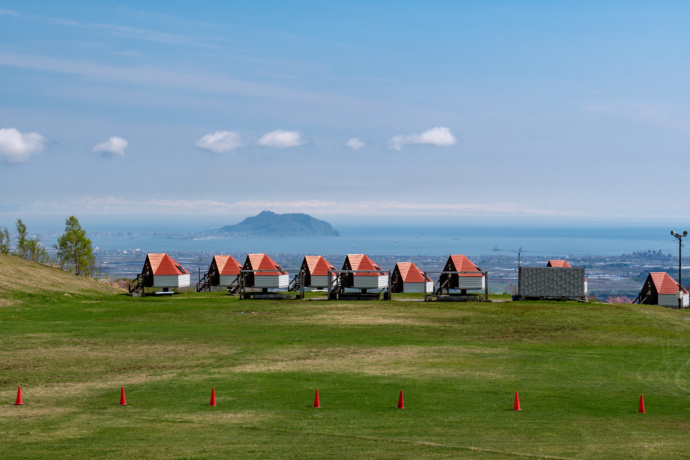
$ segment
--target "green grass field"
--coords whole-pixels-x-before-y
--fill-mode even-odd
[[[3,458],[71,457],[240,458],[459,458],[563,457],[572,458],[682,458],[690,453],[690,312],[646,306],[535,302],[469,303],[280,301],[241,300],[217,293],[185,294],[167,298],[134,298],[102,292],[4,292],[0,315],[0,447]],[[17,385],[22,385],[24,406],[14,406]],[[514,391],[519,390],[522,412],[512,411]],[[119,407],[120,386],[125,386],[128,406]],[[315,388],[319,389],[322,408],[312,409]],[[218,407],[208,407],[212,386],[216,389]],[[396,409],[399,390],[403,389],[406,409]],[[644,394],[647,414],[637,413],[640,394]]]

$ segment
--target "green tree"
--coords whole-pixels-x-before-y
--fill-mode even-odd
[[[0,229],[0,253],[5,254],[9,254],[11,249],[11,239],[8,230],[5,226],[4,229]]]
[[[62,267],[79,276],[90,276],[95,268],[95,260],[92,253],[92,241],[86,237],[86,231],[82,229],[77,218],[71,215],[66,221],[65,233],[60,236],[56,246],[58,259]]]
[[[30,239],[26,241],[27,259],[41,264],[48,264],[50,261],[50,257],[48,253],[41,243],[38,235],[34,238]]]
[[[16,249],[14,254],[22,258],[27,259],[27,230],[26,225],[19,218],[16,223],[17,239],[17,244]]]

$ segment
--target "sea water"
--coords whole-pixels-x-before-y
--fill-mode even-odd
[[[679,244],[666,228],[640,227],[636,228],[528,227],[400,227],[394,226],[354,227],[339,227],[340,237],[278,238],[221,238],[217,239],[172,237],[170,233],[156,235],[131,235],[91,236],[93,245],[103,250],[113,249],[140,250],[144,252],[208,252],[216,254],[235,253],[330,254],[366,253],[372,255],[405,256],[423,255],[438,256],[453,254],[480,255],[521,253],[554,257],[598,255],[603,256],[645,251],[659,251],[675,254]],[[174,229],[161,229],[169,233]]]

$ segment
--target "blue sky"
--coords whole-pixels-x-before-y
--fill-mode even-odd
[[[683,2],[492,1],[242,2],[198,1],[77,2],[1,1],[0,18],[0,225],[12,226],[16,218],[61,224],[71,214],[90,221],[158,220],[232,223],[265,209],[281,212],[304,212],[336,222],[490,222],[689,223],[682,210],[687,203],[684,182],[689,163],[690,4]]]

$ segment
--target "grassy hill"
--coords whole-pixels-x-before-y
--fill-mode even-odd
[[[76,276],[61,270],[35,263],[13,256],[0,254],[0,307],[11,304],[16,299],[26,294],[51,293],[57,293],[70,295],[75,294],[107,294],[122,293],[122,290],[103,283]]]
[[[647,306],[541,302],[473,303],[269,301],[240,300],[219,293],[183,294],[170,298],[113,296],[69,298],[59,293],[26,293],[22,304],[0,308],[0,437],[3,458],[49,457],[264,458],[676,458],[687,456],[690,425],[690,312]],[[18,385],[22,385],[25,406],[12,406]],[[519,391],[523,411],[512,411],[514,391]],[[395,409],[400,389],[404,390],[406,410]],[[126,387],[128,407],[119,407],[119,390]],[[637,414],[640,393],[644,395],[648,414]],[[322,409],[311,408],[316,387],[320,393]],[[218,408],[208,406],[212,386],[216,389]]]

